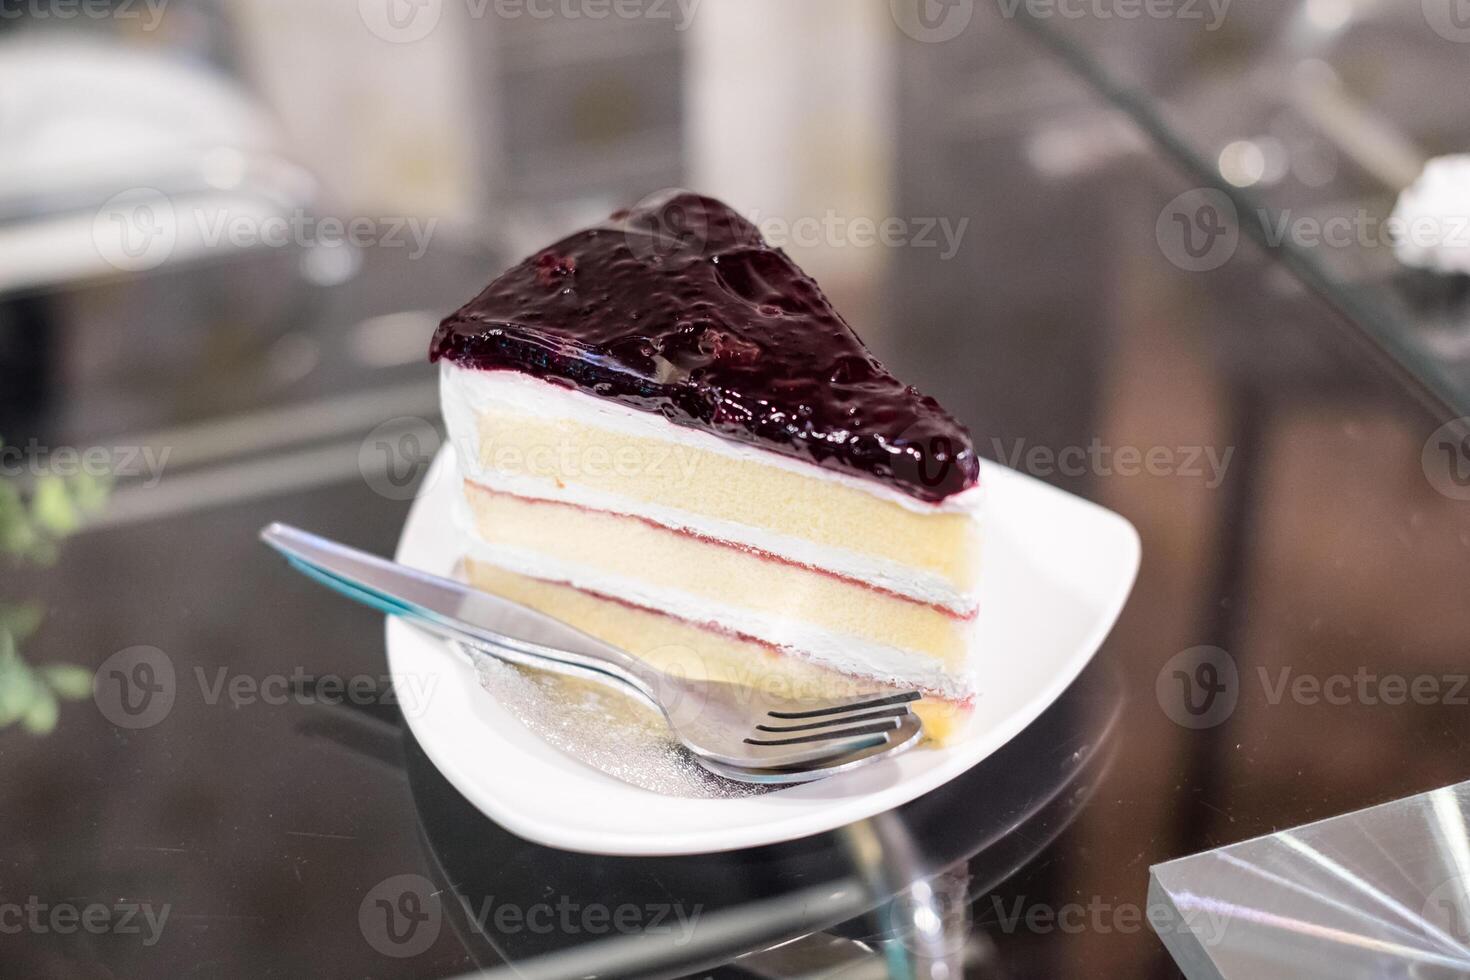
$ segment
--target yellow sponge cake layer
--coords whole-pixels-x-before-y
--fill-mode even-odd
[[[446,419],[466,474],[485,485],[521,496],[559,500],[598,510],[628,514],[765,551],[964,613],[973,612],[979,550],[978,489],[932,506],[879,486],[673,425],[657,415],[607,406],[596,398],[507,371],[484,372],[447,365],[442,376]]]
[[[534,579],[481,561],[469,560],[466,567],[473,585],[553,616],[658,667],[692,677],[738,683],[801,699],[825,700],[886,690],[885,686],[873,680],[842,673],[729,634],[697,626],[674,617],[616,602],[564,585]],[[913,704],[930,740],[941,743],[952,738],[966,715],[966,708],[956,701],[927,697]]]
[[[826,573],[633,518],[552,502],[527,500],[467,483],[465,488],[478,536],[491,559],[540,577],[570,581],[617,598],[672,611],[689,619],[707,618],[737,632],[828,660],[827,648],[838,647],[837,657],[871,663],[876,669],[915,655],[934,659],[934,670],[961,672],[968,657],[973,623],[954,614]]]
[[[547,481],[572,481],[608,494],[723,521],[730,521],[832,547],[850,549],[935,573],[961,592],[971,591],[975,561],[967,546],[973,546],[970,516],[958,513],[920,513],[864,491],[751,460],[737,459],[701,449],[612,432],[565,419],[549,420],[499,413],[480,417],[481,464],[491,470]],[[564,471],[567,461],[582,461],[573,474]]]

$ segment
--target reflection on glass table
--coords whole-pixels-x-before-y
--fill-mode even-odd
[[[1427,162],[1470,151],[1470,123],[1457,96],[1470,74],[1470,26],[1454,0],[1388,4],[1369,0],[1300,0],[1284,4],[1229,6],[1217,21],[1128,22],[1129,32],[1104,18],[1029,18],[1023,4],[1021,20],[1101,93],[1128,115],[1199,182],[1198,190],[1180,195],[1159,214],[1158,243],[1170,260],[1188,272],[1208,273],[1230,261],[1246,236],[1271,251],[1304,283],[1321,294],[1446,405],[1470,415],[1470,185],[1452,194],[1421,184]],[[1400,196],[1419,181],[1416,195]]]
[[[1189,978],[1272,980],[1276,978],[1410,977],[1427,978],[1463,976],[1470,972],[1470,834],[1466,822],[1470,782],[1453,786],[1153,867],[1149,905],[1162,911],[1151,923]]]
[[[414,918],[436,934],[445,921],[483,970],[503,965],[508,977],[655,976],[721,968],[730,976],[784,976],[813,969],[866,968],[881,976],[985,976],[994,971],[993,951],[970,917],[971,904],[1032,860],[1076,818],[1107,768],[1122,701],[1119,677],[1104,665],[1093,665],[1040,719],[995,755],[946,786],[894,811],[826,834],[782,845],[690,857],[618,858],[565,852],[524,841],[482,816],[440,775],[405,729],[403,755],[433,879],[409,874],[382,884],[364,903],[359,922],[368,940],[402,956],[404,944],[434,942],[406,927]],[[398,757],[399,732],[383,716],[340,706],[323,709],[311,732],[386,762]]]

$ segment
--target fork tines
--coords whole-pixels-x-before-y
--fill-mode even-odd
[[[760,746],[776,746],[854,738],[887,733],[899,727],[909,712],[908,703],[919,699],[922,695],[917,690],[890,695],[865,695],[811,709],[796,711],[769,710],[767,714],[774,721],[805,721],[799,724],[757,724],[756,731],[772,737],[745,737],[744,743]]]
[[[770,716],[786,719],[804,718],[843,713],[861,709],[874,708],[914,701],[923,697],[920,691],[909,691],[886,696],[870,695],[859,696],[843,701],[839,701],[819,708],[797,711],[769,711]]]

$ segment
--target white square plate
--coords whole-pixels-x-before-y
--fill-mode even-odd
[[[670,855],[722,851],[780,842],[824,832],[897,807],[943,784],[988,757],[1040,715],[1084,669],[1118,617],[1132,586],[1140,560],[1140,543],[1132,524],[1109,510],[986,460],[980,478],[986,488],[985,543],[977,619],[983,662],[973,716],[953,743],[941,749],[923,747],[845,774],[742,799],[702,799],[665,796],[634,787],[570,758],[535,735],[480,687],[472,667],[447,644],[393,619],[388,620],[387,651],[392,674],[412,677],[428,700],[407,716],[412,732],[444,776],[481,811],[519,836],[567,850],[618,855]],[[451,453],[440,452],[409,515],[397,550],[398,562],[446,575],[463,553],[450,517],[458,480]]]

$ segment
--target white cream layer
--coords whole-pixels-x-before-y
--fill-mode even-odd
[[[703,626],[720,628],[753,638],[844,673],[872,678],[887,683],[913,686],[960,701],[976,692],[973,677],[967,672],[952,672],[930,657],[813,626],[806,622],[771,616],[704,599],[679,590],[650,586],[620,577],[590,572],[583,566],[558,561],[523,549],[489,545],[471,528],[463,528],[470,545],[468,557],[530,577],[569,585],[579,589],[626,602]]]
[[[673,424],[658,414],[629,409],[513,371],[480,371],[444,361],[441,367],[441,403],[448,433],[462,473],[488,488],[527,497],[558,501],[598,510],[641,517],[669,527],[739,544],[873,585],[893,593],[969,615],[975,608],[974,598],[960,593],[940,575],[888,560],[778,534],[765,529],[696,515],[590,488],[490,469],[482,465],[478,419],[482,413],[505,411],[573,422],[631,436],[657,439],[681,446],[783,469],[853,488],[920,513],[963,513],[978,516],[983,496],[979,486],[931,505],[877,483],[831,471],[792,458],[731,442],[703,431]]]

